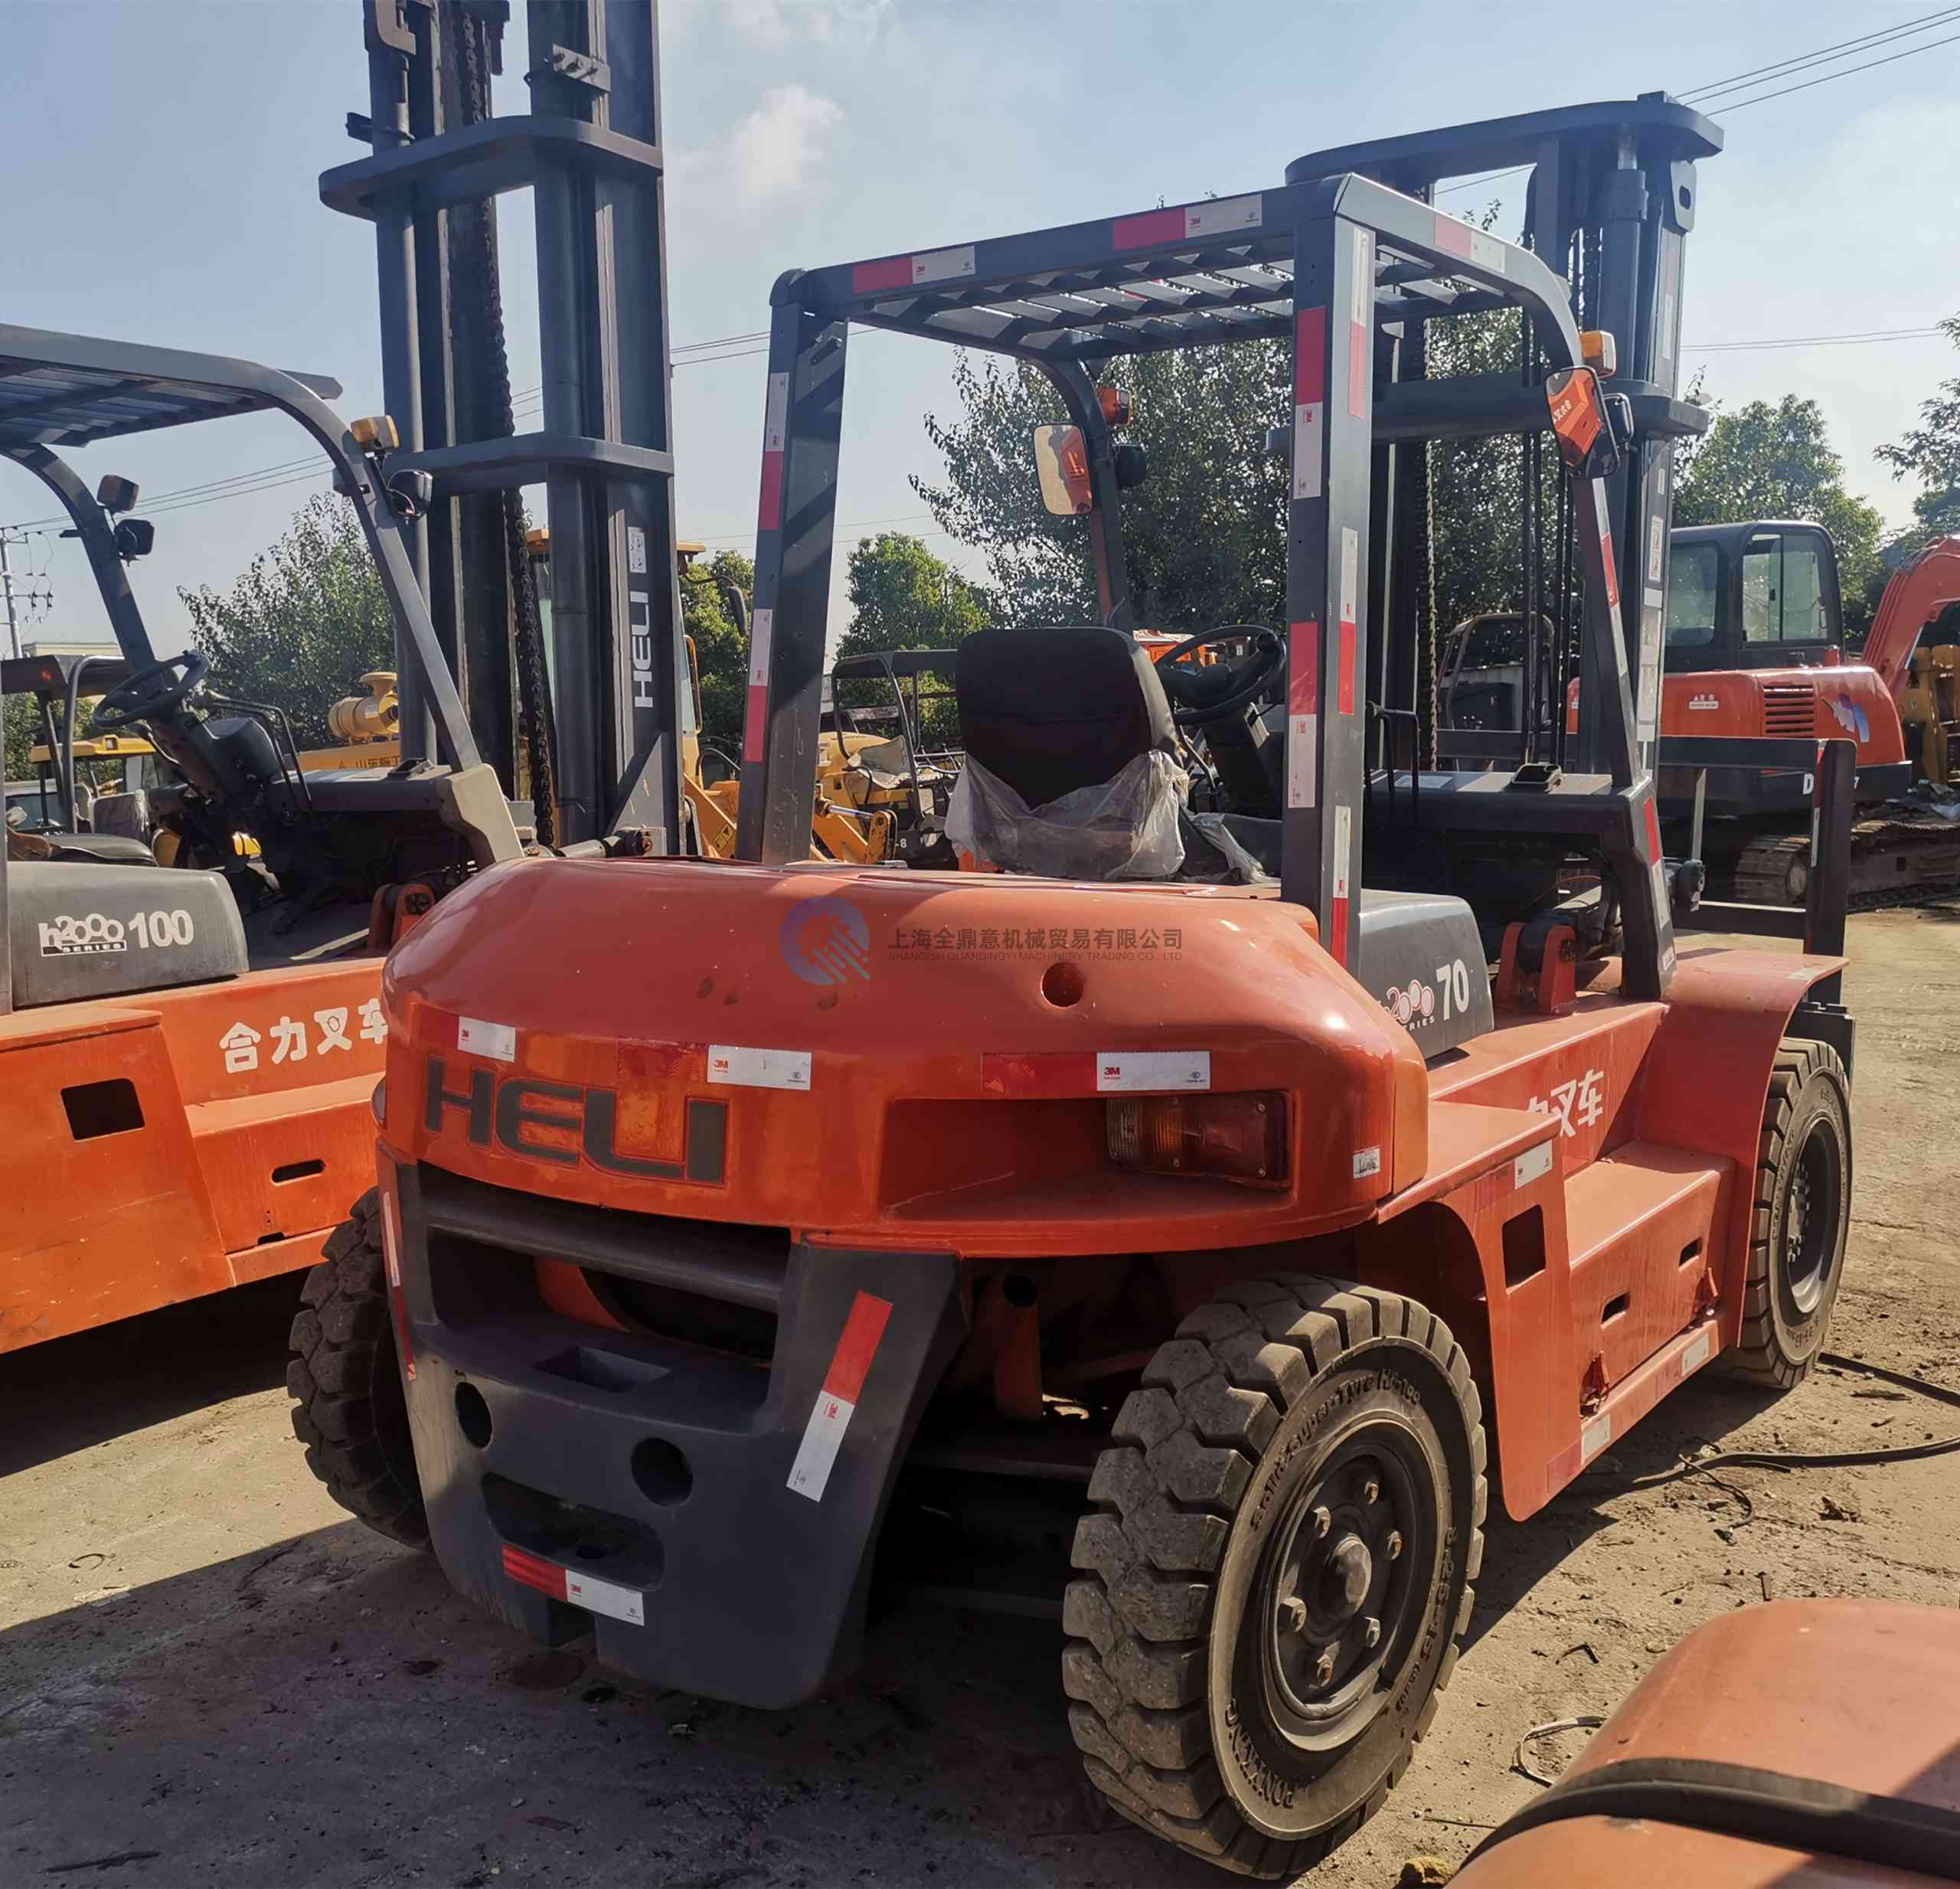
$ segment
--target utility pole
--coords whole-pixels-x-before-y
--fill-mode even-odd
[[[8,560],[8,538],[5,531],[0,531],[0,609],[5,610],[9,655],[16,659],[21,654],[12,577]]]

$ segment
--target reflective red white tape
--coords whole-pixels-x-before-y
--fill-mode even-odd
[[[1120,250],[1187,240],[1217,238],[1259,227],[1263,221],[1263,196],[1254,194],[1233,198],[1217,199],[1150,211],[1115,219],[1112,225],[1112,247]]]
[[[1349,331],[1348,410],[1351,417],[1366,418],[1372,377],[1371,344],[1374,305],[1373,246],[1370,232],[1358,228],[1353,232],[1354,254]]]
[[[1287,806],[1290,808],[1311,809],[1316,804],[1320,646],[1320,626],[1317,620],[1294,622],[1289,628],[1289,704]]]
[[[976,273],[975,246],[968,245],[880,260],[853,266],[852,293],[860,294],[918,286],[926,283],[970,278]]]
[[[786,1484],[792,1491],[815,1502],[821,1500],[892,1309],[891,1302],[861,1291],[856,1295],[802,1437]]]
[[[1337,804],[1334,809],[1334,850],[1331,922],[1331,936],[1327,942],[1328,949],[1336,962],[1345,967],[1348,962],[1348,926],[1352,843],[1351,809],[1345,804]]]
[[[751,646],[744,733],[743,757],[745,762],[760,762],[765,757],[766,746],[769,663],[773,623],[773,608],[758,608],[753,612],[751,620]]]
[[[1296,502],[1319,498],[1323,490],[1322,456],[1324,449],[1327,308],[1318,306],[1300,309],[1296,320],[1292,499]]]
[[[1336,708],[1341,715],[1353,715],[1356,708],[1356,658],[1359,550],[1358,532],[1355,528],[1343,527],[1341,535],[1338,607],[1339,649]]]
[[[641,1591],[563,1567],[507,1544],[502,1547],[502,1569],[511,1579],[558,1600],[635,1625],[645,1625],[644,1596]]]

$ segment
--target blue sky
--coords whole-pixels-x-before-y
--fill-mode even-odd
[[[673,338],[683,345],[765,328],[769,286],[780,271],[1258,188],[1300,152],[1362,138],[1663,87],[1678,93],[1932,11],[1931,0],[1891,6],[1660,0],[1619,15],[1573,5],[1371,4],[1361,0],[667,0],[662,23]],[[339,378],[348,415],[380,406],[371,231],[318,204],[318,172],[360,152],[342,133],[343,116],[367,104],[357,0],[0,0],[0,175],[8,183],[0,257],[5,320],[240,355]],[[1939,341],[1702,353],[1705,344],[1921,327],[1960,309],[1959,43],[1726,114],[1727,152],[1706,165],[1685,291],[1687,362],[1727,404],[1795,391],[1819,400],[1856,489],[1900,520],[1911,497],[1871,457],[1960,358]],[[905,475],[938,469],[920,416],[949,407],[947,350],[872,335],[853,345],[840,524],[933,532]],[[682,534],[748,549],[752,541],[764,361],[739,345],[676,369],[678,491]],[[136,580],[162,646],[188,631],[178,585],[230,583],[323,478],[155,514],[159,547]],[[77,465],[138,477],[150,498],[304,455],[297,429],[262,416],[88,450]],[[47,535],[26,550],[56,602],[30,636],[92,639],[107,632],[79,554]],[[501,204],[516,387],[535,386],[528,198]],[[0,523],[44,517],[49,505],[34,481],[0,468]],[[498,109],[524,109],[522,6],[515,7]]]

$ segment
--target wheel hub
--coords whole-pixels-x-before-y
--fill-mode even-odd
[[[1418,1498],[1417,1466],[1396,1443],[1364,1431],[1343,1442],[1295,1495],[1287,1526],[1274,1538],[1263,1577],[1268,1598],[1264,1669],[1274,1722],[1291,1743],[1308,1750],[1333,1749],[1351,1740],[1378,1710],[1426,1593],[1425,1556],[1405,1555],[1405,1544],[1429,1539],[1429,1502]]]

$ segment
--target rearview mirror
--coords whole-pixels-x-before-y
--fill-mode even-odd
[[[119,521],[114,528],[113,538],[117,552],[126,562],[149,555],[155,545],[155,527],[148,519],[126,518]]]
[[[1592,479],[1609,476],[1619,465],[1619,449],[1600,390],[1598,374],[1591,367],[1577,366],[1557,371],[1547,377],[1544,385],[1552,427],[1563,462],[1577,476]]]
[[[1093,510],[1093,498],[1085,440],[1081,428],[1073,425],[1045,425],[1036,427],[1033,436],[1034,458],[1044,507],[1051,515],[1066,518],[1083,515]]]

